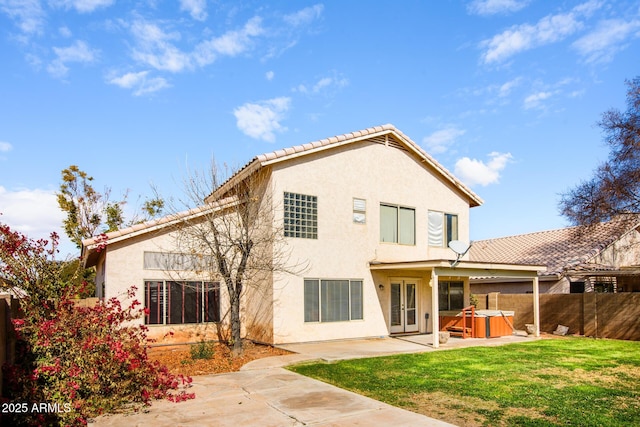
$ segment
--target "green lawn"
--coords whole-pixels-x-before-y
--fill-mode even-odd
[[[386,357],[353,360],[330,364],[297,365],[289,368],[294,371],[356,392],[390,404],[463,426],[640,426],[640,342],[575,338],[541,340],[495,347],[479,347]]]

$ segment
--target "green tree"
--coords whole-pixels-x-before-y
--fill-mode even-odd
[[[158,197],[146,200],[141,207],[142,214],[135,213],[130,221],[126,221],[123,207],[127,204],[128,192],[125,193],[121,200],[115,201],[109,201],[111,192],[110,188],[106,188],[102,193],[95,190],[92,184],[94,179],[76,165],[72,165],[61,172],[62,180],[60,190],[57,194],[58,205],[66,215],[63,224],[65,232],[78,248],[82,248],[82,240],[92,237],[102,232],[109,232],[137,223],[149,220],[161,214],[164,207],[164,201]]]
[[[559,207],[560,213],[578,226],[607,220],[622,214],[640,214],[640,76],[630,81],[626,81],[627,89],[627,109],[623,112],[616,109],[611,109],[605,112],[598,124],[603,130],[605,142],[610,146],[609,158],[596,169],[590,179],[582,182],[562,195]]]
[[[71,240],[79,248],[81,248],[83,239],[88,238],[96,234],[96,231],[102,222],[102,212],[104,208],[104,202],[105,196],[95,191],[92,185],[93,177],[89,176],[75,165],[71,165],[70,167],[62,171],[62,182],[57,198],[59,206],[67,215],[63,222],[65,232]]]

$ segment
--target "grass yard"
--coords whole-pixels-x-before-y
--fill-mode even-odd
[[[292,365],[291,370],[399,407],[462,426],[625,426],[640,425],[640,342],[575,338],[537,340],[532,342],[494,347],[481,347],[345,361],[333,364]]]

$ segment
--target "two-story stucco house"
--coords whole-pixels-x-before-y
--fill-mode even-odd
[[[202,207],[182,214],[195,219],[208,209],[233,209],[229,191],[233,185],[259,173],[267,177],[267,191],[274,202],[273,227],[282,230],[284,244],[296,260],[306,261],[304,270],[296,274],[274,271],[265,280],[270,291],[244,295],[244,324],[247,337],[274,344],[383,336],[408,333],[431,333],[438,330],[438,314],[443,311],[458,310],[470,304],[469,277],[484,276],[529,279],[534,293],[532,302],[537,308],[538,273],[543,267],[531,265],[470,262],[467,254],[459,259],[447,245],[451,240],[469,241],[469,209],[481,205],[481,199],[409,138],[392,125],[384,125],[321,140],[257,156],[211,194]],[[87,264],[97,266],[97,295],[108,298],[119,295],[132,284],[138,287],[138,295],[150,312],[144,320],[156,334],[188,328],[206,328],[208,322],[220,320],[225,309],[224,291],[214,277],[199,277],[195,271],[182,272],[177,280],[176,267],[166,268],[187,256],[172,248],[171,237],[180,222],[178,217],[167,217],[108,234],[106,243],[91,239],[84,242],[83,251]],[[434,333],[433,346],[439,344]]]

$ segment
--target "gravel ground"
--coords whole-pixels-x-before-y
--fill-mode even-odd
[[[150,359],[159,361],[170,369],[172,373],[190,376],[225,373],[238,371],[243,365],[253,360],[268,357],[289,354],[287,351],[264,345],[256,344],[249,342],[244,342],[244,353],[236,358],[232,357],[230,349],[225,345],[217,343],[214,346],[213,356],[209,359],[192,359],[191,354],[191,345],[179,345],[163,347],[155,347],[150,349],[148,353]]]

